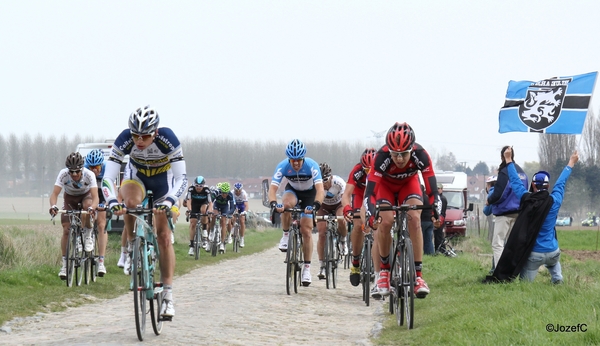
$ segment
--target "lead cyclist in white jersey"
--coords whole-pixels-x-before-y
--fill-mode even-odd
[[[160,253],[160,271],[164,289],[161,316],[165,318],[172,318],[175,312],[172,293],[173,274],[175,265],[175,257],[171,241],[171,234],[166,217],[166,213],[181,197],[185,192],[187,187],[186,168],[181,146],[179,140],[170,128],[158,128],[159,122],[159,115],[153,108],[147,106],[136,110],[129,116],[129,128],[122,131],[113,144],[110,157],[106,163],[106,169],[103,182],[103,193],[109,206],[116,215],[124,215],[125,227],[128,232],[129,249],[135,237],[133,228],[135,220],[134,216],[126,215],[126,208],[134,208],[142,203],[147,189],[153,192],[155,205],[154,214]],[[120,167],[126,155],[131,156],[126,166],[119,192],[123,199],[124,205],[118,204],[117,193],[114,182],[119,172]],[[130,274],[131,256],[127,256],[127,262],[124,269],[125,274]]]
[[[313,217],[313,211],[319,211],[325,195],[319,166],[313,159],[305,157],[306,149],[303,143],[297,139],[293,139],[286,148],[286,154],[288,158],[280,162],[276,167],[268,194],[271,208],[282,214],[282,221],[283,235],[280,241],[279,249],[283,252],[287,252],[289,233],[291,222],[291,213],[283,213],[284,209],[293,208],[297,205],[304,209],[300,221],[300,231],[302,235],[305,260],[302,270],[301,281],[303,286],[309,286],[312,280],[310,269],[313,247],[312,239]],[[282,199],[282,204],[277,204],[277,191],[284,176],[288,181]]]

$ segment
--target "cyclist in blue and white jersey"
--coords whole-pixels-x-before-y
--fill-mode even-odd
[[[63,191],[63,210],[76,210],[79,203],[83,210],[87,210],[93,216],[98,204],[98,194],[97,185],[94,174],[89,170],[84,168],[84,159],[79,152],[75,152],[68,155],[65,162],[66,168],[62,169],[59,173],[51,194],[49,198],[49,202],[52,206],[49,210],[50,215],[54,217],[58,213],[59,209],[56,205],[60,192]],[[68,215],[64,214],[60,217],[63,230],[61,241],[62,259],[62,266],[58,275],[62,280],[66,280],[66,269],[67,265],[66,250],[68,241],[70,221]],[[84,232],[84,249],[87,253],[93,250],[94,244],[92,237],[92,231],[89,215],[82,215],[81,219]]]
[[[143,202],[147,190],[152,190],[154,197],[154,216],[160,255],[159,259],[161,278],[164,287],[162,310],[160,314],[164,318],[172,318],[175,312],[172,293],[173,275],[175,264],[175,257],[170,238],[171,234],[166,216],[166,212],[171,209],[186,191],[187,187],[186,168],[181,146],[179,140],[170,128],[159,128],[159,116],[155,109],[148,106],[136,110],[129,116],[129,128],[122,131],[113,144],[110,156],[107,162],[103,183],[103,193],[110,208],[117,215],[124,215],[127,208],[134,208]],[[117,193],[114,183],[117,177],[121,165],[126,155],[131,157],[126,165],[119,193],[123,199],[124,205],[120,204],[117,199]],[[133,230],[135,220],[134,216],[125,215],[124,220],[127,231],[130,251],[135,237]],[[124,272],[130,274],[132,256],[128,256]]]
[[[233,195],[236,208],[239,214],[240,232],[240,247],[244,247],[245,222],[246,220],[246,212],[249,208],[248,207],[248,196],[246,192],[243,188],[243,184],[240,182],[234,183],[234,188]]]
[[[342,199],[346,185],[344,179],[337,175],[332,175],[331,167],[327,163],[323,162],[320,166],[325,194],[322,206],[316,214],[319,216],[325,216],[329,215],[338,216],[343,216]],[[319,220],[317,223],[318,236],[317,249],[320,265],[320,270],[318,276],[320,280],[326,278],[325,258],[325,250],[327,223],[325,220]],[[348,247],[346,242],[347,230],[345,221],[338,221],[337,226],[339,236],[341,255],[348,255]]]
[[[104,155],[101,149],[94,149],[87,154],[85,158],[84,168],[87,168],[95,174],[98,187],[99,200],[98,209],[100,211],[104,210],[105,200],[101,190],[101,186],[105,170]],[[98,276],[103,277],[106,273],[104,262],[106,246],[108,241],[108,235],[105,228],[107,223],[106,212],[100,212],[96,214],[96,218],[98,237]]]
[[[305,256],[305,260],[302,270],[301,281],[303,286],[309,286],[312,280],[310,269],[313,246],[312,239],[313,218],[312,213],[319,210],[325,196],[320,168],[318,163],[312,159],[307,157],[305,145],[298,139],[294,139],[287,145],[286,150],[287,159],[285,159],[278,164],[273,175],[268,195],[271,209],[281,213],[283,235],[280,241],[279,248],[283,253],[287,250],[291,217],[290,213],[283,213],[284,209],[298,206],[304,209],[304,213],[301,214],[300,229],[303,239],[303,249]],[[288,180],[282,198],[282,204],[277,204],[277,191],[284,177]]]
[[[203,176],[199,176],[195,178],[193,185],[189,187],[187,194],[183,202],[183,206],[188,208],[188,213],[198,213],[205,214],[213,212],[213,206],[212,193],[206,183]],[[198,221],[198,217],[195,215],[190,215],[190,224],[189,228],[190,246],[188,253],[192,257],[194,254],[194,245],[195,231]],[[208,236],[207,231],[209,220],[208,216],[203,216],[201,220],[202,234],[202,247],[206,247],[206,240]]]
[[[224,252],[225,250],[225,245],[228,241],[226,239],[231,230],[231,223],[227,221],[232,218],[232,215],[235,210],[235,206],[233,194],[230,190],[230,184],[228,182],[224,182],[217,184],[220,193],[214,197],[213,208],[216,213],[221,215],[220,223],[221,223],[221,240],[219,251]],[[216,219],[214,217],[211,221],[211,229],[212,231]]]

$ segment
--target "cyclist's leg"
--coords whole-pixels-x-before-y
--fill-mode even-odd
[[[142,203],[145,193],[145,187],[141,182],[137,180],[130,179],[122,182],[120,189],[121,194],[126,208],[135,208]],[[134,227],[135,217],[130,215],[124,214],[124,220],[125,228],[128,230],[127,239],[130,243],[135,239],[134,231]]]
[[[190,244],[190,248],[194,247],[194,242],[196,230],[196,228],[198,221],[198,217],[195,215],[190,215],[189,236]],[[190,213],[199,213],[201,209],[199,203],[194,201],[195,200],[191,200],[191,204]]]
[[[245,211],[239,216],[240,232],[240,237],[244,238],[245,233],[246,223],[245,225],[246,219],[246,213]]]
[[[381,221],[374,235],[375,242],[377,243],[381,262],[379,266],[379,277],[375,286],[372,296],[376,298],[389,295],[389,276],[391,263],[390,258],[390,249],[392,242],[391,229],[394,222],[394,215],[393,211],[383,211],[379,213]],[[378,188],[376,196],[377,203],[383,206],[391,206],[395,198],[394,193],[390,190],[388,186],[383,185]],[[377,267],[374,266],[374,270],[377,271]],[[377,251],[372,251],[374,255]],[[374,261],[375,266],[376,261]]]
[[[94,246],[94,242],[92,236],[93,226],[91,223],[91,218],[89,214],[85,214],[81,216],[82,221],[82,225],[84,237],[84,245],[85,251],[92,251]],[[82,210],[86,211],[92,206],[93,198],[90,190],[89,192],[82,196],[81,195],[81,200]]]
[[[338,220],[338,229],[341,253],[343,255],[347,255],[348,253],[348,248],[346,243],[346,239],[348,231],[347,230],[346,224],[347,223],[342,220]],[[333,213],[337,216],[343,216],[343,209],[341,203],[340,203],[336,206],[335,213]]]
[[[281,215],[281,222],[283,234],[282,235],[279,246],[280,251],[285,252],[287,251],[289,233],[290,226],[292,221],[290,213],[283,212]],[[286,190],[282,197],[282,202],[284,209],[288,208],[292,208],[296,206],[298,200],[295,194],[292,190]]]

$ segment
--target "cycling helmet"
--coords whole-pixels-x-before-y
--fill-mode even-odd
[[[486,181],[488,183],[496,182],[497,180],[497,176],[493,175],[489,177],[488,177]]]
[[[97,166],[103,164],[104,160],[104,155],[101,149],[94,149],[87,154],[85,158],[85,163],[89,166]]]
[[[80,153],[78,152],[73,152],[67,156],[65,164],[68,169],[73,170],[82,169],[84,165],[84,160]]]
[[[303,158],[306,154],[306,149],[303,143],[298,139],[294,139],[287,145],[286,152],[287,157],[291,159],[299,159]]]
[[[241,190],[243,186],[244,185],[240,182],[238,182],[234,184],[234,189],[237,190]]]
[[[230,191],[230,184],[227,182],[223,182],[219,187],[220,192],[223,193],[229,193]]]
[[[129,128],[131,133],[138,134],[153,134],[158,127],[159,123],[159,116],[155,109],[149,106],[145,106],[147,107],[139,108],[130,115],[129,120]]]
[[[386,137],[386,143],[390,150],[400,152],[410,150],[413,146],[415,142],[415,135],[413,129],[406,122],[402,123],[396,122],[388,131]]]
[[[329,165],[326,163],[324,162],[319,165],[320,167],[321,173],[323,180],[326,180],[331,177],[331,169]]]
[[[205,185],[205,180],[203,176],[197,176],[194,181],[194,185],[198,186],[201,185]]]
[[[368,168],[372,166],[376,152],[377,151],[373,148],[366,148],[361,157],[361,164],[364,168]]]

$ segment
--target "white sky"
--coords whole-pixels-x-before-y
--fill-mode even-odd
[[[255,140],[337,140],[373,141],[371,130],[384,132],[396,121],[407,121],[416,131],[417,139],[433,156],[453,151],[458,161],[467,163],[472,169],[479,160],[498,166],[500,148],[507,143],[515,147],[517,162],[537,161],[538,135],[525,133],[498,134],[498,116],[509,80],[533,80],[599,71],[600,51],[594,38],[600,33],[600,1],[158,1],[21,1],[3,1],[0,5],[0,105],[3,118],[0,134],[60,135],[74,133],[113,139],[127,124],[128,115],[137,107],[150,104],[159,111],[162,126],[171,127],[179,137],[217,136]],[[599,96],[591,104],[597,111]]]

